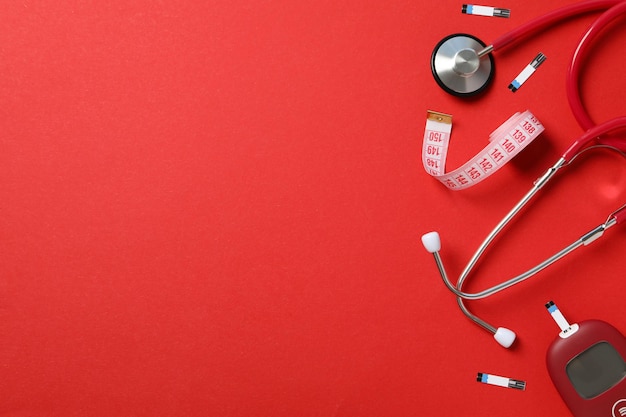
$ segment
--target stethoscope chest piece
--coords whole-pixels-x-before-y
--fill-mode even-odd
[[[446,92],[458,96],[470,96],[479,93],[487,88],[493,76],[495,67],[491,53],[488,57],[479,58],[478,53],[485,48],[485,44],[473,35],[458,33],[446,37],[437,44],[432,54],[431,61],[431,70],[436,81]]]

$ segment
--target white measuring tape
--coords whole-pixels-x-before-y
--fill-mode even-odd
[[[490,143],[474,157],[462,166],[445,174],[445,165],[452,126],[452,116],[447,114],[432,111],[428,111],[423,143],[422,160],[426,172],[437,179],[450,189],[459,190],[471,187],[494,173],[532,142],[545,128],[529,110],[522,113],[517,113],[512,116],[492,133],[489,138]]]

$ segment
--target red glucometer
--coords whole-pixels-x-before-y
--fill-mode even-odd
[[[554,303],[550,302],[546,306],[562,331],[549,347],[546,358],[549,374],[557,390],[575,417],[626,417],[626,339],[619,330],[604,321],[596,320],[589,320],[570,325],[564,318]]]

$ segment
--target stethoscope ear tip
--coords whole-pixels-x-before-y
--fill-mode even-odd
[[[510,330],[510,329],[499,327],[496,331],[494,335],[494,339],[503,347],[508,348],[513,344],[516,339],[516,333]]]
[[[435,231],[424,234],[421,238],[422,242],[425,248],[428,252],[433,253],[438,252],[441,248],[441,243],[439,234]]]

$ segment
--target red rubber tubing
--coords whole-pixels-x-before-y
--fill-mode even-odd
[[[566,90],[569,103],[573,114],[581,127],[585,130],[592,128],[595,124],[583,106],[579,90],[579,78],[584,59],[591,47],[591,44],[601,31],[614,19],[620,15],[626,13],[626,1],[622,1],[602,14],[590,27],[581,39],[575,51],[569,68],[566,77]],[[601,143],[611,142],[612,146],[620,145],[616,147],[626,151],[626,140],[622,140],[617,143],[612,139],[607,139]]]
[[[493,52],[522,39],[527,36],[543,29],[566,18],[585,13],[606,10],[590,27],[581,39],[574,53],[566,75],[566,92],[571,110],[578,123],[586,132],[571,145],[563,155],[564,160],[569,161],[586,145],[595,140],[603,144],[612,146],[626,152],[626,139],[615,137],[599,137],[611,131],[626,128],[626,117],[619,117],[608,121],[597,126],[584,107],[579,90],[579,77],[584,58],[591,47],[592,42],[605,27],[614,19],[626,12],[626,0],[587,0],[560,8],[534,19],[499,37],[492,43]]]
[[[624,221],[626,221],[626,207],[623,207],[620,209],[611,216],[614,218],[615,218],[617,224],[619,224]]]
[[[565,152],[562,156],[566,161],[570,161],[585,145],[602,135],[606,134],[612,131],[622,129],[626,129],[626,116],[623,116],[614,118],[593,127],[589,129],[572,144]],[[620,139],[621,146],[624,146],[625,139]]]
[[[492,44],[494,52],[508,45],[518,41],[530,34],[531,34],[566,18],[580,14],[600,10],[606,10],[624,1],[622,0],[588,0],[563,7],[547,13],[524,24],[497,38]]]

